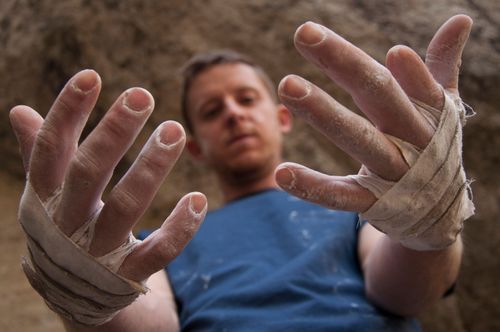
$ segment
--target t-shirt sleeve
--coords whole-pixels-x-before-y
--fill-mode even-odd
[[[140,230],[136,235],[135,237],[140,240],[144,240],[145,239],[150,235],[152,234],[153,230]]]

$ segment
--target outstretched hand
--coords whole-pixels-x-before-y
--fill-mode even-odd
[[[302,118],[325,135],[336,145],[381,178],[397,182],[407,171],[409,166],[396,146],[386,135],[390,135],[412,144],[420,149],[424,149],[432,138],[435,129],[415,108],[410,99],[418,100],[438,110],[442,109],[444,102],[443,89],[458,97],[458,78],[461,56],[473,22],[468,16],[460,15],[451,18],[438,30],[429,45],[424,63],[414,51],[404,46],[394,46],[387,54],[385,67],[377,62],[367,54],[327,28],[310,22],[299,27],[295,35],[295,45],[301,54],[320,68],[335,82],[348,92],[369,121],[349,110],[319,88],[296,75],[284,77],[278,89],[281,100],[293,113]],[[277,183],[284,189],[297,196],[334,209],[365,212],[378,198],[351,178],[326,175],[294,163],[285,163],[276,168]]]
[[[129,170],[111,191],[105,203],[101,199],[103,192],[111,177],[115,167],[134,141],[154,108],[154,100],[150,93],[140,88],[132,88],[121,94],[98,125],[79,146],[78,141],[89,115],[96,103],[101,87],[101,80],[97,73],[91,70],[83,70],[71,78],[55,101],[45,119],[28,106],[15,106],[10,113],[11,122],[19,143],[25,169],[29,175],[28,180],[43,203],[60,190],[60,199],[51,213],[52,219],[68,237],[88,220],[98,214],[94,237],[88,252],[95,257],[102,256],[123,244],[128,238],[132,228],[148,207],[159,187],[176,162],[182,151],[185,143],[185,132],[179,124],[171,121],[164,122],[156,129]],[[204,217],[207,204],[205,196],[200,193],[191,193],[182,198],[163,226],[144,241],[136,246],[117,272],[127,278],[140,282],[162,268],[177,256],[194,234]]]

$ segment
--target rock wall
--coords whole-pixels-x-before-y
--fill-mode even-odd
[[[316,21],[332,28],[382,62],[388,49],[395,44],[408,44],[423,56],[428,42],[439,25],[455,13],[467,13],[475,22],[470,41],[465,51],[461,73],[461,91],[464,100],[475,108],[478,115],[470,120],[465,130],[465,163],[470,176],[475,179],[473,186],[478,213],[466,225],[464,239],[466,248],[462,270],[455,294],[421,316],[426,331],[500,331],[500,289],[495,285],[499,277],[500,233],[497,222],[500,204],[500,152],[500,97],[498,93],[500,60],[500,2],[481,0],[362,1],[234,0],[230,2],[221,0],[120,1],[116,0],[69,0],[65,1],[3,0],[0,4],[0,202],[2,231],[0,241],[1,268],[0,331],[62,331],[61,325],[30,289],[20,271],[18,258],[24,250],[22,236],[15,221],[16,206],[24,177],[16,143],[8,122],[8,110],[19,103],[30,105],[44,115],[65,81],[80,68],[94,68],[103,78],[103,91],[85,134],[90,131],[121,91],[132,86],[141,86],[150,90],[156,98],[156,110],[139,139],[117,168],[115,179],[125,171],[152,130],[165,119],[180,119],[178,68],[194,53],[215,48],[231,48],[249,54],[267,70],[276,82],[288,73],[300,74],[318,84],[348,106],[353,106],[350,97],[332,83],[317,69],[302,59],[294,49],[292,39],[295,29],[306,20]],[[167,215],[179,198],[189,191],[198,190],[207,193],[212,209],[221,203],[212,175],[183,155],[139,227],[158,225]],[[332,174],[345,174],[355,171],[358,165],[300,121],[296,121],[295,130],[286,138],[286,158]]]

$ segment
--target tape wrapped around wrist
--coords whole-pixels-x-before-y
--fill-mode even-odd
[[[123,308],[129,305],[141,294],[147,291],[145,284],[126,279],[116,273],[126,256],[131,252],[138,241],[131,235],[125,243],[111,252],[101,257],[95,258],[87,252],[93,237],[93,231],[98,212],[69,238],[57,226],[51,218],[53,206],[59,199],[61,193],[57,193],[44,204],[40,199],[32,187],[28,179],[21,201],[19,213],[19,220],[26,234],[29,253],[28,257],[23,258],[22,267],[31,285],[40,294],[51,309],[65,318],[71,321],[90,326],[100,325],[110,320]]]
[[[466,110],[460,98],[444,92],[445,100],[443,111],[438,110],[418,101],[412,100],[415,107],[436,130],[430,142],[424,150],[390,135],[386,135],[398,148],[410,168],[399,181],[394,182],[383,179],[363,166],[359,174],[350,177],[377,196],[377,201],[366,211],[360,215],[362,220],[366,220],[376,228],[385,233],[390,237],[401,242],[404,246],[417,250],[432,250],[443,249],[455,242],[463,227],[463,222],[474,214],[474,206],[471,198],[470,183],[466,177],[462,162],[462,128],[465,124],[466,117],[473,115],[472,109]]]

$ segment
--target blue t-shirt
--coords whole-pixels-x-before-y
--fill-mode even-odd
[[[354,213],[335,211],[304,201],[278,190],[268,190],[234,201],[217,210],[209,212],[199,231],[185,249],[166,269],[170,279],[178,306],[182,331],[399,331],[420,331],[417,320],[400,318],[383,312],[373,306],[364,295],[364,283],[357,256],[358,217]],[[143,232],[140,236],[144,237],[148,233]]]

